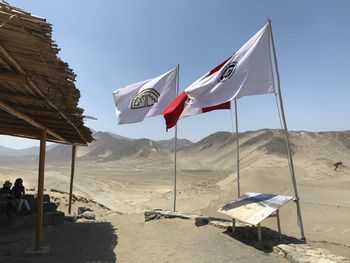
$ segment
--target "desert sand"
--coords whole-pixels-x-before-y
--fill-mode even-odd
[[[209,226],[197,227],[190,223],[179,220],[165,220],[144,223],[143,212],[153,208],[173,209],[173,155],[171,151],[159,154],[157,149],[146,154],[132,154],[126,158],[105,161],[97,160],[78,159],[74,184],[74,194],[94,201],[89,203],[97,215],[97,224],[103,231],[96,236],[89,233],[92,222],[81,222],[72,230],[72,226],[51,227],[45,228],[45,240],[54,251],[47,256],[52,260],[59,252],[77,260],[72,262],[89,262],[88,258],[75,258],[74,250],[81,249],[92,260],[114,261],[117,257],[119,262],[222,262],[235,259],[240,262],[284,262],[281,258],[271,252],[267,257],[260,251],[241,243],[219,230]],[[291,138],[306,238],[313,246],[326,248],[336,254],[350,258],[350,167],[350,149],[349,132],[318,133],[293,132]],[[234,136],[228,133],[218,133],[179,150],[178,157],[177,187],[178,191],[177,211],[221,217],[216,210],[237,197],[236,183],[235,146]],[[259,192],[289,195],[294,195],[282,137],[278,131],[262,130],[241,134],[241,192]],[[37,164],[32,161],[17,162],[10,160],[1,162],[0,178],[13,180],[18,177],[22,177],[27,188],[37,188]],[[51,161],[46,164],[45,185],[46,192],[55,195],[50,189],[69,191],[70,163],[65,161]],[[280,210],[282,233],[299,238],[300,234],[296,218],[295,204],[291,202]],[[32,230],[26,230],[22,237],[12,241],[19,243],[22,253],[33,237],[27,237]],[[261,224],[277,230],[275,219],[267,219]],[[77,243],[64,234],[75,230],[75,234],[83,243]],[[97,148],[96,144],[81,150],[80,157],[90,153],[92,148]],[[72,250],[62,251],[65,240],[72,243]],[[92,248],[101,241],[106,250],[107,255],[100,252],[101,248]],[[333,165],[337,161],[342,161],[343,165],[335,172]],[[62,211],[67,212],[66,202],[62,198],[60,206]],[[73,207],[74,211],[82,203],[76,202]],[[61,242],[54,238],[60,236]],[[258,261],[253,259],[262,256]],[[104,208],[95,203],[103,204]]]

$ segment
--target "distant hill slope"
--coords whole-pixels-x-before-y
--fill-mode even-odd
[[[174,151],[175,139],[176,138],[173,138],[169,140],[163,140],[157,141],[157,145],[159,150],[162,151]],[[189,146],[193,144],[194,143],[186,139],[179,139],[178,137],[177,142],[177,150],[179,150],[185,147]]]
[[[162,159],[162,161],[169,163],[173,162],[174,139],[168,140],[155,141],[148,139],[133,139],[120,136],[106,132],[96,132],[94,136],[96,140],[89,144],[88,147],[78,147],[77,160],[96,161],[109,161],[126,160],[133,161]],[[228,132],[217,132],[206,137],[195,143],[185,139],[178,139],[178,159],[180,167],[211,169],[227,169],[232,168],[235,162],[236,150],[236,134]],[[346,159],[350,156],[350,131],[330,132],[311,132],[299,131],[297,132],[290,132],[290,139],[293,156],[297,159],[302,159],[311,163],[321,159],[330,165],[334,162]],[[243,132],[239,134],[240,153],[240,159],[248,164],[252,157],[267,158],[272,155],[282,158],[286,158],[286,150],[284,134],[281,130],[263,129],[263,130]],[[47,150],[46,157],[48,161],[69,161],[71,157],[71,147],[66,145],[50,145]],[[22,150],[15,150],[4,147],[0,147],[0,157],[8,159],[13,157],[20,158],[26,156],[37,156],[38,152],[38,147],[33,147]]]
[[[39,147],[35,146],[29,148],[21,149],[14,149],[2,146],[0,146],[0,157],[23,157],[29,156],[33,157],[37,157],[39,154]],[[56,146],[56,145],[52,144],[54,145],[49,145],[47,146],[47,150],[50,150]]]
[[[162,155],[162,157],[166,156],[174,150],[174,139],[168,140],[154,141],[146,138],[140,139],[133,139],[117,135],[107,132],[96,132],[93,136],[96,140],[89,144],[88,147],[78,147],[77,156],[78,160],[105,161],[113,161],[127,158],[135,159],[142,158],[144,159],[153,156]],[[47,152],[47,159],[50,161],[68,161],[71,157],[71,147],[66,145],[59,145]],[[184,139],[178,139],[178,150],[193,143],[188,140]]]
[[[119,139],[112,136],[106,133],[102,132],[98,132],[93,137],[97,140],[92,142],[87,149],[88,151],[81,153],[79,157],[82,159],[93,159],[91,160],[101,159],[105,161],[116,160],[123,158],[127,158],[132,156],[141,157],[147,158],[150,154],[157,152],[157,146],[155,142],[151,140],[147,139],[137,139],[133,140],[127,139]]]
[[[322,160],[326,162],[330,165],[334,162],[349,159],[350,153],[350,131],[330,132],[316,132],[294,131],[289,134],[292,153],[294,158],[312,162],[316,160]],[[236,161],[236,135],[228,132],[217,132],[206,137],[196,143],[181,149],[178,154],[180,161],[186,159],[186,163],[193,163],[203,167],[221,168],[221,169],[233,167]],[[264,129],[256,131],[249,131],[239,134],[240,155],[240,159],[247,162],[255,156],[260,156],[260,159],[269,159],[270,154],[279,158],[286,158],[287,153],[284,133],[280,130],[274,130]]]

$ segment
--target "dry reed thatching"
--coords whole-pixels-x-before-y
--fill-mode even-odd
[[[93,140],[90,129],[84,126],[83,117],[83,110],[77,106],[81,94],[74,84],[76,76],[71,68],[58,57],[59,48],[52,39],[52,25],[46,22],[46,19],[33,15],[21,9],[9,5],[5,3],[0,3],[0,134],[17,136],[36,139],[40,138],[40,130],[47,129],[48,141],[79,145],[85,145]]]

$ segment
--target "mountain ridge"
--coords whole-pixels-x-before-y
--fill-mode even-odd
[[[133,139],[101,131],[93,135],[96,140],[91,143],[86,147],[78,147],[77,154],[77,160],[83,161],[102,162],[125,160],[141,162],[140,161],[154,160],[161,159],[168,163],[173,162],[174,154],[174,138],[167,140],[161,140],[157,141],[145,138],[139,139]],[[236,133],[218,131],[194,143],[186,139],[178,139],[177,143],[178,160],[181,164],[182,159],[192,161],[201,167],[216,167],[223,168],[232,166],[233,161],[233,157],[236,153]],[[334,156],[345,156],[350,153],[350,131],[322,132],[293,131],[289,133],[292,154],[297,157],[309,158],[310,160],[315,156],[321,154],[323,158],[332,163]],[[239,141],[241,156],[243,159],[251,154],[259,154],[264,158],[270,155],[274,155],[280,157],[286,156],[286,150],[285,139],[283,131],[275,129],[262,129],[255,131],[248,131],[239,133]],[[65,145],[50,145],[47,149],[46,157],[48,161],[70,161],[71,151],[71,146]],[[22,150],[14,150],[10,148],[0,146],[0,157],[8,159],[14,158],[19,159],[30,156],[37,158],[38,148],[32,147]],[[35,154],[29,155],[34,152]]]

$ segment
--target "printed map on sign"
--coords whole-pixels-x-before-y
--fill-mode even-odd
[[[227,204],[216,212],[226,215],[243,222],[254,225],[258,224],[278,209],[289,201],[293,199],[293,197],[289,196],[266,194],[262,193],[247,192],[238,199],[231,203]]]

